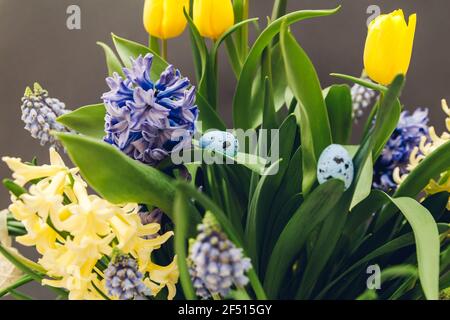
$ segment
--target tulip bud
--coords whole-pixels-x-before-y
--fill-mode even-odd
[[[227,30],[234,25],[234,15],[233,6],[231,0],[194,0],[194,22],[200,33],[203,37],[207,37],[216,40]]]
[[[184,7],[189,12],[189,0],[146,0],[144,8],[144,15],[143,19],[145,28],[150,35],[164,40],[176,37],[182,34],[185,29],[187,22],[183,11]]]
[[[365,69],[369,77],[373,80],[384,85],[389,85],[397,75],[401,74],[406,75],[409,67],[412,54],[416,25],[416,14],[411,15],[407,24],[402,10],[397,10],[389,14],[382,15],[373,20],[369,26],[365,48],[364,59]]]

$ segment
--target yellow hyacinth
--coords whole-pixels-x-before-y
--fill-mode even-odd
[[[88,194],[87,185],[78,174],[78,169],[70,169],[66,167],[55,150],[50,149],[52,165],[31,166],[16,158],[2,158],[12,170],[16,181],[29,188],[27,192],[19,197],[12,196],[12,203],[9,208],[14,218],[23,223],[28,234],[16,238],[17,242],[27,246],[34,246],[42,256],[38,263],[45,269],[50,279],[43,280],[43,284],[66,289],[69,293],[69,299],[103,299],[105,296],[114,300],[115,296],[109,296],[103,272],[106,267],[104,261],[110,261],[115,248],[136,260],[140,270],[146,276],[141,280],[151,294],[156,295],[164,288],[168,288],[168,299],[175,297],[175,286],[178,281],[178,269],[175,260],[168,266],[161,266],[152,262],[151,255],[173,236],[173,232],[159,233],[161,226],[156,222],[144,226],[138,214],[140,207],[136,204],[114,205],[98,196]],[[37,178],[42,179],[35,183],[28,183]]]
[[[143,19],[145,28],[150,35],[164,40],[176,37],[182,34],[186,27],[187,21],[184,15],[184,7],[188,13],[189,11],[189,0],[146,0],[144,8],[144,15]]]
[[[227,30],[234,25],[234,15],[233,6],[231,0],[194,0],[193,16],[195,24],[202,36],[216,40]]]
[[[401,74],[406,75],[411,61],[417,18],[415,14],[411,15],[407,24],[402,10],[397,10],[389,14],[381,15],[371,22],[368,29],[368,33],[365,46],[364,59],[365,70],[371,79],[383,85],[389,85],[397,75]]]

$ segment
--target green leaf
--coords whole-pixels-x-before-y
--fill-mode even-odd
[[[6,189],[10,191],[14,196],[19,197],[23,194],[27,193],[27,190],[24,188],[18,185],[13,181],[9,179],[4,179],[2,182]]]
[[[339,8],[333,10],[303,11],[292,12],[284,17],[272,22],[261,34],[258,38],[250,51],[248,56],[243,66],[241,74],[238,83],[234,99],[233,106],[234,127],[246,130],[257,126],[261,123],[262,113],[262,105],[257,109],[252,109],[251,97],[248,94],[254,80],[259,64],[261,55],[266,47],[271,43],[273,39],[280,31],[282,22],[286,19],[286,24],[289,25],[299,21],[315,17],[331,15],[337,12]]]
[[[262,128],[268,130],[275,129],[279,127],[277,119],[277,116],[275,108],[273,95],[272,88],[270,81],[268,77],[267,76],[265,80],[264,101],[264,106],[263,117]]]
[[[173,212],[174,212],[174,218],[175,228],[174,232],[175,236],[175,251],[177,256],[178,266],[180,274],[180,280],[186,300],[196,300],[197,298],[192,283],[187,263],[187,251],[188,253],[187,243],[189,239],[189,230],[190,226],[194,226],[201,221],[194,222],[189,220],[191,209],[188,204],[188,199],[184,196],[182,192],[178,191],[176,193]]]
[[[221,119],[219,115],[211,106],[206,99],[202,96],[200,92],[197,92],[196,98],[196,102],[200,110],[199,115],[199,120],[202,124],[201,129],[198,125],[199,132],[205,132],[209,130],[214,129],[222,131],[226,131],[226,126]]]
[[[429,211],[422,206],[413,199],[409,198],[397,198],[391,200],[403,214],[413,229],[415,239],[419,273],[421,284],[426,297],[430,300],[437,300],[439,296],[439,264],[440,242],[438,229],[436,223]]]
[[[373,175],[373,167],[372,158],[373,157],[369,156],[366,161],[363,167],[362,172],[357,183],[350,208],[350,210],[352,209],[362,201],[370,195],[372,189]],[[358,146],[344,146],[352,157],[357,153]]]
[[[246,240],[249,245],[249,252],[255,265],[258,272],[257,262],[258,264],[262,251],[265,232],[268,222],[271,208],[275,195],[274,190],[278,190],[281,182],[288,167],[292,152],[293,144],[297,131],[297,126],[295,118],[292,114],[283,123],[280,127],[278,135],[279,143],[279,161],[273,163],[264,176],[260,180],[252,197],[247,218],[246,229]]]
[[[211,55],[216,58],[221,44],[235,32],[242,28],[243,28],[248,24],[252,22],[255,22],[259,20],[259,18],[253,18],[251,19],[247,19],[239,22],[235,24],[226,31],[225,32],[214,44],[213,48],[212,49],[213,54]]]
[[[358,267],[383,255],[394,252],[404,247],[409,246],[415,240],[419,274],[423,290],[427,299],[434,300],[438,298],[439,288],[439,259],[440,243],[438,227],[430,212],[413,199],[409,198],[392,198],[380,192],[377,194],[382,196],[394,205],[401,211],[412,228],[413,234],[406,234],[387,243],[378,248],[356,263],[337,278],[332,281],[316,298],[321,299],[325,293],[329,290],[343,278]]]
[[[180,182],[177,187],[179,191],[183,192],[186,197],[195,199],[206,210],[211,212],[215,217],[219,223],[224,232],[228,235],[229,239],[237,246],[243,249],[245,255],[248,256],[248,252],[245,246],[244,247],[244,242],[238,231],[234,228],[233,224],[229,221],[223,210],[207,197],[192,186],[186,183]],[[266,300],[266,295],[256,274],[254,269],[248,270],[248,276],[256,295],[257,299],[262,300]]]
[[[331,180],[326,183],[321,185],[313,191],[303,203],[290,220],[282,232],[275,246],[269,261],[264,283],[264,287],[269,297],[275,299],[279,296],[280,289],[282,288],[283,282],[291,265],[295,259],[304,248],[305,244],[311,233],[317,226],[327,218],[341,198],[344,191],[344,186],[342,181],[336,180]]]
[[[380,278],[381,283],[385,283],[392,280],[399,278],[409,278],[414,277],[415,279],[418,275],[417,268],[411,265],[397,265],[399,266],[394,266],[381,271],[381,280]],[[366,300],[374,294],[376,295],[376,290],[372,289],[367,289],[361,296],[356,299],[359,300]]]
[[[117,36],[112,33],[112,38],[115,45],[117,51],[125,67],[129,68],[132,64],[131,59],[136,59],[139,55],[144,56],[149,53],[153,54],[153,61],[151,71],[151,77],[153,81],[159,79],[162,72],[167,68],[168,64],[165,60],[154,52],[151,51],[150,48],[137,43]]]
[[[442,173],[450,170],[450,141],[445,143],[430,154],[423,160],[420,163],[407,177],[400,185],[395,194],[395,197],[401,197],[405,196],[414,197],[418,195],[429,183],[431,179],[436,179]]]
[[[423,160],[420,163],[407,177],[400,185],[393,197],[410,197],[414,198],[421,193],[429,183],[431,179],[435,179],[443,172],[445,172],[450,169],[450,142],[447,142],[430,154]],[[392,218],[396,211],[395,206],[390,205],[383,209],[377,222],[375,231],[380,229],[388,221]]]
[[[5,288],[1,288],[0,291],[0,298],[6,295],[10,291],[18,288],[24,285],[33,281],[33,278],[28,274],[23,276],[22,277],[12,284]]]
[[[395,78],[393,82],[389,87],[389,89],[382,98],[380,106],[378,110],[377,117],[373,133],[373,149],[372,153],[374,161],[378,158],[387,142],[396,128],[400,117],[401,109],[401,105],[398,99],[404,86],[405,79],[403,75],[400,75]]]
[[[81,173],[91,187],[107,200],[113,203],[139,203],[157,207],[173,218],[172,207],[175,193],[175,189],[170,179],[165,175],[156,169],[141,163],[130,158],[116,148],[106,143],[84,136],[69,134],[59,133],[55,135],[64,145],[71,159],[80,169]]]
[[[388,88],[384,86],[377,84],[367,80],[351,76],[337,73],[331,73],[330,75],[338,78],[352,82],[360,85],[367,88],[378,91],[382,93],[387,92]]]
[[[272,73],[272,83],[275,109],[277,112],[284,106],[289,104],[293,96],[291,91],[288,85],[287,80],[283,57],[280,46],[281,45],[277,44],[271,48],[271,55],[272,53],[271,62],[272,64],[271,69],[277,71]],[[286,99],[287,95],[291,96],[291,99]]]
[[[329,89],[325,99],[326,105],[328,112],[333,140],[333,143],[344,145],[348,143],[351,136],[352,128],[352,114],[353,110],[352,103],[352,98],[350,88],[346,85],[332,85]]]
[[[281,33],[281,45],[288,82],[291,89],[298,102],[299,116],[303,154],[303,169],[304,175],[303,190],[304,194],[308,193],[316,179],[316,163],[323,150],[332,143],[331,131],[325,103],[323,97],[318,77],[313,65],[309,58],[293,37],[287,30],[287,25],[283,25]]]
[[[122,68],[123,68],[122,64],[119,59],[113,51],[109,46],[102,42],[97,42],[98,45],[103,48],[105,54],[108,71],[109,76],[111,76],[115,73],[117,73],[122,76],[123,76],[123,72]]]
[[[97,105],[92,105],[81,107],[69,113],[63,115],[57,118],[57,121],[67,127],[77,132],[85,135],[91,137],[98,139],[102,139],[105,135],[105,118],[106,112],[104,104],[95,104]]]

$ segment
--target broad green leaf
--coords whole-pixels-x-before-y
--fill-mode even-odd
[[[243,249],[245,255],[248,255],[248,251],[244,245],[244,242],[238,231],[234,228],[231,222],[230,222],[221,208],[207,197],[192,186],[185,183],[178,183],[178,190],[182,192],[186,197],[194,199],[206,210],[211,212],[215,217],[219,223],[224,232],[228,235],[229,239],[237,246]],[[251,284],[255,292],[257,299],[262,300],[266,300],[266,295],[256,274],[254,269],[250,269],[247,274],[249,278]]]
[[[344,186],[342,181],[336,180],[331,180],[326,183],[321,185],[313,191],[303,203],[290,220],[282,232],[275,246],[271,256],[265,277],[264,286],[269,297],[275,299],[277,298],[282,287],[283,281],[291,265],[300,252],[304,249],[305,244],[311,233],[318,225],[326,219],[339,201],[344,191]]]
[[[414,198],[421,193],[429,183],[431,179],[436,179],[441,173],[450,169],[450,142],[447,142],[430,154],[423,160],[420,163],[407,177],[400,185],[393,197],[410,197]],[[395,207],[391,205],[387,207],[380,213],[380,217],[376,225],[376,230],[382,227],[386,222],[390,220],[395,213]]]
[[[112,38],[115,45],[117,51],[125,67],[129,68],[132,64],[131,59],[136,59],[139,55],[144,56],[149,53],[153,54],[153,60],[151,72],[151,77],[153,81],[159,79],[162,72],[167,68],[168,64],[165,60],[154,52],[151,51],[150,48],[137,43],[117,36],[112,33]]]
[[[98,45],[103,49],[105,54],[108,71],[109,76],[111,76],[115,73],[117,73],[122,76],[123,76],[123,72],[122,68],[123,68],[122,64],[119,59],[113,51],[109,46],[102,42],[97,42]]]
[[[331,130],[333,139],[333,143],[344,145],[348,143],[351,136],[353,120],[352,115],[353,110],[352,103],[352,98],[350,88],[346,85],[332,85],[329,89],[325,99],[327,109],[330,122]]]
[[[438,148],[424,159],[420,163],[407,177],[400,185],[395,194],[395,197],[402,197],[404,196],[415,197],[427,186],[431,179],[436,179],[442,173],[450,170],[450,141],[449,141]]]
[[[318,77],[313,65],[309,58],[293,37],[287,30],[287,25],[283,25],[281,33],[281,39],[280,43],[285,63],[285,68],[289,85],[298,103],[298,107],[300,115],[298,120],[300,124],[303,155],[303,171],[306,179],[303,183],[303,191],[306,195],[311,188],[316,178],[316,163],[322,152],[325,148],[332,144],[332,139],[330,126],[326,106],[323,98],[322,91]]]
[[[359,260],[350,267],[340,274],[322,289],[320,293],[313,298],[319,300],[324,298],[327,292],[329,291],[342,280],[349,275],[354,271],[368,263],[382,256],[387,255],[414,244],[414,238],[413,234],[409,233],[388,242],[377,248],[371,252],[363,258]]]
[[[106,112],[104,104],[95,104],[97,105],[92,105],[81,107],[71,112],[61,116],[57,118],[57,121],[67,127],[75,131],[84,135],[98,139],[102,139],[105,135],[105,118]]]
[[[177,258],[180,275],[180,280],[186,300],[196,300],[197,298],[192,283],[187,263],[187,256],[188,248],[187,244],[190,236],[189,231],[190,226],[197,224],[193,221],[189,221],[190,213],[191,209],[188,204],[188,200],[181,191],[177,191],[176,193],[173,212],[174,212],[174,220],[175,228],[174,232],[175,242],[175,250]]]
[[[198,127],[200,132],[205,132],[208,130],[214,129],[222,131],[226,131],[226,126],[221,119],[219,115],[211,106],[206,99],[202,96],[200,92],[197,92],[196,98],[196,102],[198,106],[200,111],[199,113],[199,117],[198,121],[201,121],[201,129],[199,125]]]
[[[374,161],[378,158],[387,142],[396,128],[400,117],[401,109],[401,105],[399,99],[398,99],[404,86],[405,77],[402,75],[397,76],[389,87],[388,91],[383,96],[377,114],[377,120],[376,120],[373,132],[373,149],[372,153]]]
[[[369,156],[366,161],[363,168],[357,184],[350,208],[351,211],[355,206],[368,197],[371,192],[372,188],[373,174],[373,167],[372,158],[373,157]],[[344,146],[352,157],[356,154],[359,146]]]
[[[440,242],[438,229],[436,223],[429,211],[422,206],[413,199],[409,198],[395,198],[391,200],[403,214],[413,229],[415,240],[419,274],[422,287],[426,297],[430,300],[437,300],[439,295],[439,264]]]
[[[279,145],[279,157],[280,161],[273,164],[268,170],[268,174],[263,176],[259,182],[251,200],[250,207],[247,218],[246,229],[246,239],[249,246],[249,250],[252,258],[255,262],[259,262],[260,255],[262,254],[265,230],[271,227],[266,224],[270,221],[271,208],[275,195],[274,190],[278,190],[285,173],[288,168],[290,159],[293,151],[293,145],[292,141],[294,141],[297,133],[297,124],[294,116],[290,115],[283,123],[280,127],[278,135]],[[257,266],[255,270],[259,270]]]
[[[173,217],[172,207],[175,193],[175,189],[169,177],[152,167],[143,164],[130,158],[113,146],[101,141],[88,137],[70,134],[57,133],[56,136],[64,145],[70,157],[90,186],[102,196],[110,202],[119,204],[128,203],[139,203],[158,207],[171,217]]]
[[[391,202],[401,211],[412,228],[413,232],[399,237],[381,246],[356,263],[337,278],[332,281],[316,298],[321,299],[323,295],[343,278],[358,267],[383,255],[392,253],[415,242],[420,280],[424,292],[427,299],[434,300],[438,298],[439,288],[439,259],[440,243],[438,227],[430,212],[413,199],[409,198],[392,198],[387,195],[380,192],[379,195],[384,196],[387,201]]]
[[[279,43],[272,47],[271,52],[271,56],[272,70],[276,70],[276,72],[272,72],[272,82],[275,110],[278,112],[283,106],[288,105],[287,101],[291,102],[292,98],[286,100],[286,96],[288,95],[292,96],[292,93],[288,85],[287,81],[286,74],[283,57]]]
[[[264,106],[263,117],[262,128],[268,130],[275,129],[279,127],[277,119],[277,116],[274,103],[274,99],[273,95],[272,88],[269,78],[266,77],[265,81],[264,100]]]
[[[264,49],[271,43],[273,39],[280,31],[282,22],[286,19],[286,24],[289,25],[299,21],[315,17],[331,15],[337,12],[339,8],[332,10],[319,10],[299,11],[291,13],[282,18],[275,20],[263,31],[254,44],[243,66],[241,74],[238,83],[234,99],[233,106],[234,128],[248,129],[256,127],[261,122],[262,112],[262,106],[258,109],[254,110],[250,108],[252,104],[250,100],[249,92],[259,65],[260,59]]]

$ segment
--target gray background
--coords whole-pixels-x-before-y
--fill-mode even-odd
[[[110,32],[143,43],[148,40],[140,19],[144,0],[0,0],[0,155],[10,155],[29,160],[35,155],[44,162],[48,160],[48,151],[33,140],[23,128],[20,118],[20,100],[26,87],[37,80],[54,96],[65,102],[70,109],[100,101],[99,97],[106,89],[104,80],[106,72],[103,52],[95,43],[101,41],[110,44]],[[450,46],[449,42],[450,22],[449,18],[450,4],[449,0],[387,0],[383,1],[369,0],[290,0],[289,10],[331,8],[339,4],[343,5],[341,12],[337,15],[299,23],[292,28],[304,48],[310,55],[317,68],[324,87],[333,82],[328,73],[336,72],[358,75],[362,68],[362,56],[366,32],[367,6],[377,3],[385,13],[400,7],[408,14],[418,12],[418,25],[413,59],[402,101],[408,108],[427,107],[431,110],[432,122],[442,129],[443,115],[440,110],[440,98],[450,98]],[[169,60],[193,80],[193,67],[188,38],[186,33],[180,38],[169,43]],[[223,54],[220,78],[221,96],[221,111],[225,119],[229,122],[231,111],[231,103],[235,85],[231,71]],[[66,8],[72,4],[80,5],[82,12],[82,30],[71,31],[66,28]],[[264,17],[271,14],[272,0],[251,0],[251,16],[259,16],[261,25],[266,21]],[[26,291],[40,298],[50,298],[52,294],[34,284]],[[0,187],[0,209],[8,206],[9,198],[4,189]],[[0,177],[9,177],[10,173],[2,163],[0,167]],[[30,250],[25,248],[24,253],[30,254]]]

